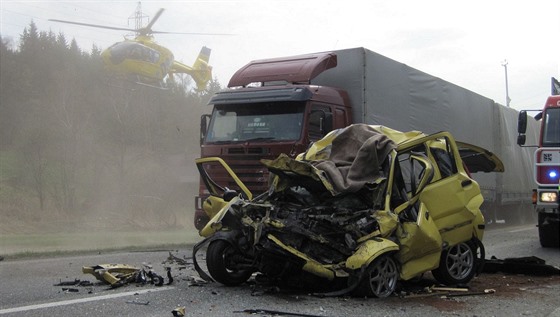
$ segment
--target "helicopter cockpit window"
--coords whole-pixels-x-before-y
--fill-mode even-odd
[[[110,47],[109,50],[111,54],[111,63],[118,64],[122,62],[126,59],[133,59],[153,63],[157,63],[160,57],[160,53],[158,51],[148,47],[139,43],[131,42],[120,42],[122,43],[117,43]]]
[[[206,142],[239,142],[255,140],[288,141],[286,140],[299,140],[301,136],[304,104],[300,103],[263,103],[261,104],[244,104],[221,106],[216,106],[212,116],[206,138]]]

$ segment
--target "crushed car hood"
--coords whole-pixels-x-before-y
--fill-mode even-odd
[[[354,124],[344,128],[332,131],[326,136],[312,145],[306,152],[302,153],[294,160],[283,154],[273,160],[260,160],[271,171],[284,179],[292,179],[297,178],[301,183],[305,179],[300,176],[310,177],[319,183],[334,196],[355,191],[361,188],[367,183],[376,183],[382,175],[380,171],[387,156],[394,149],[426,136],[423,132],[415,131],[402,132],[383,126],[361,124]],[[501,160],[493,153],[483,148],[463,142],[457,142],[461,157],[470,173],[485,172],[504,172],[504,166]],[[277,190],[281,190],[283,187],[281,182]]]

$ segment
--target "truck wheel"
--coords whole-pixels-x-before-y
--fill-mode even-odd
[[[251,276],[253,272],[252,270],[243,268],[244,269],[239,268],[236,259],[240,259],[242,256],[236,248],[229,243],[223,240],[217,240],[210,243],[207,250],[206,259],[207,267],[210,274],[217,282],[229,286],[237,286],[247,281]]]
[[[538,225],[539,237],[540,243],[542,247],[560,247],[560,230],[558,222],[554,222],[546,221],[547,215],[546,213],[538,212]]]
[[[390,296],[395,290],[399,276],[399,274],[396,262],[390,254],[384,254],[373,261],[369,266],[365,273],[365,275],[356,290],[356,295],[362,296],[384,298]]]
[[[476,272],[475,265],[476,267],[476,248],[472,242],[463,242],[444,250],[441,255],[439,267],[433,270],[432,273],[435,279],[439,282],[447,285],[451,285],[468,283],[474,276]]]

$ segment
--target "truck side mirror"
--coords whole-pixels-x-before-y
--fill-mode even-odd
[[[520,147],[521,146],[525,145],[526,139],[526,135],[524,134],[519,134],[517,138],[517,143]]]
[[[208,122],[211,116],[212,115],[207,114],[203,114],[201,117],[200,122],[200,144],[202,145],[203,142],[208,130]]]
[[[523,110],[519,112],[518,119],[518,133],[520,134],[524,134],[526,133],[527,125],[527,112],[524,110]]]
[[[523,110],[519,112],[518,117],[518,129],[517,127],[518,132],[517,143],[519,146],[523,146],[525,144],[526,140],[526,135],[525,135],[527,127],[527,111]]]

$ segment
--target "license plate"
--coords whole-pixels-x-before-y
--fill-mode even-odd
[[[540,153],[540,162],[545,163],[560,163],[560,150],[542,150]]]

